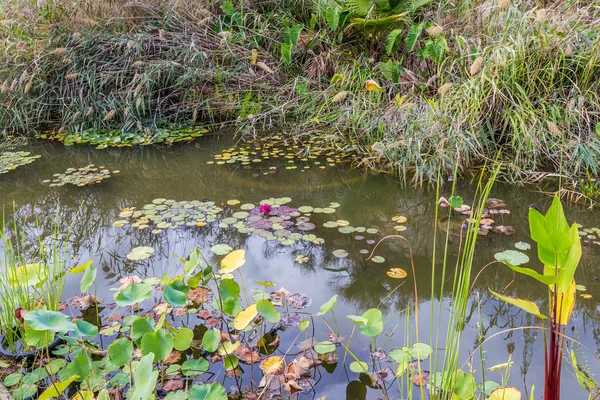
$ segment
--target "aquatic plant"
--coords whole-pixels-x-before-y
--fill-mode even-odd
[[[111,174],[116,174],[121,171],[115,170],[111,171],[104,166],[100,166],[96,167],[94,164],[90,164],[84,167],[72,168],[67,169],[64,173],[60,174],[58,173],[53,175],[55,179],[51,180],[44,180],[43,183],[49,183],[49,186],[55,187],[70,184],[81,187],[98,184],[111,177]]]
[[[545,348],[544,363],[544,400],[558,400],[561,396],[561,375],[563,358],[564,344],[567,339],[565,332],[566,326],[569,322],[576,300],[576,286],[574,275],[579,263],[582,253],[580,237],[576,223],[569,227],[559,197],[555,196],[551,206],[545,215],[530,207],[529,220],[531,238],[536,242],[539,261],[543,264],[543,272],[540,273],[533,269],[518,266],[512,259],[501,258],[500,261],[514,271],[534,279],[548,287],[549,307],[548,317],[541,313],[537,305],[529,300],[509,297],[495,292],[490,289],[491,293],[502,300],[540,318],[544,325],[544,343]],[[548,328],[543,322],[548,318]]]
[[[0,174],[4,174],[16,169],[21,166],[29,164],[33,162],[37,159],[41,157],[40,155],[33,155],[29,152],[23,151],[10,152],[9,150],[4,152],[0,153]]]

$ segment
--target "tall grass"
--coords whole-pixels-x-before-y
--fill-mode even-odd
[[[15,217],[10,225],[3,216],[3,223],[0,232],[2,259],[0,282],[0,325],[4,338],[4,346],[14,352],[28,349],[24,341],[19,341],[22,347],[15,347],[17,340],[23,337],[22,313],[36,309],[42,308],[58,311],[66,281],[69,259],[68,232],[66,237],[62,234],[58,219],[54,223],[53,233],[47,237],[33,237],[25,231],[24,227]],[[39,231],[39,225],[37,221],[33,232]]]

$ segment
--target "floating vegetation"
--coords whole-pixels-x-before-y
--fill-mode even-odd
[[[95,165],[91,164],[85,167],[73,168],[66,169],[65,173],[53,175],[55,179],[51,180],[44,180],[43,183],[50,183],[50,186],[62,186],[66,184],[71,184],[80,187],[97,184],[111,177],[111,172],[103,166],[96,167]],[[120,172],[117,170],[113,170],[112,175]]]
[[[143,260],[149,257],[154,253],[154,249],[152,247],[146,246],[141,246],[133,248],[126,256],[129,260],[135,261],[139,260]]]
[[[37,159],[41,157],[41,155],[33,155],[29,152],[21,151],[17,151],[15,152],[6,152],[0,153],[0,174],[4,174],[16,169],[21,166],[29,164],[33,162]]]
[[[500,216],[510,214],[510,210],[506,209],[506,205],[504,201],[496,198],[489,198],[483,211],[480,223],[478,234],[483,236],[487,235],[490,231],[510,235],[514,234],[515,230],[512,226],[508,226],[500,224],[496,220]],[[453,196],[449,198],[441,197],[438,201],[439,206],[445,208],[451,208],[454,215],[450,217],[463,215],[469,217],[460,224],[460,229],[464,230],[468,229],[470,223],[475,222],[471,217],[471,207],[464,202],[461,196]],[[449,222],[448,217],[440,218],[440,227],[445,231]],[[450,222],[450,230],[457,224]],[[405,230],[401,228],[395,228],[398,230]]]
[[[356,155],[345,151],[334,146],[328,141],[321,137],[312,137],[306,140],[291,139],[285,139],[280,136],[267,136],[245,142],[242,146],[227,148],[222,153],[215,156],[215,160],[207,163],[220,165],[229,164],[237,164],[249,168],[257,168],[263,161],[276,160],[285,161],[285,166],[281,169],[292,170],[298,169],[303,170],[313,168],[324,169],[328,167],[332,167],[349,160]],[[265,175],[277,173],[278,166],[263,166]],[[332,212],[331,208],[327,208],[325,213]]]
[[[515,266],[521,265],[529,262],[529,258],[526,254],[519,251],[513,250],[505,250],[505,251],[494,254],[495,259],[502,262],[504,261]]]
[[[406,277],[407,277],[407,272],[404,270],[400,268],[391,268],[387,271],[387,275],[392,278],[397,279],[402,279]]]
[[[164,144],[168,145],[180,142],[188,142],[203,136],[208,130],[198,127],[193,127],[182,125],[169,124],[165,127],[156,128],[152,130],[148,129],[141,131],[124,132],[118,129],[87,129],[80,132],[55,131],[42,133],[37,136],[40,139],[53,140],[63,142],[65,146],[71,146],[75,144],[85,144],[97,146],[98,150],[109,147],[127,147],[135,145]]]

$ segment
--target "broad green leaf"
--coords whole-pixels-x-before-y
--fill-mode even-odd
[[[401,363],[407,363],[411,361],[412,359],[411,355],[408,350],[408,348],[401,348],[399,349],[395,349],[389,352],[389,356],[395,361],[400,364]]]
[[[513,298],[499,294],[489,289],[492,294],[502,300],[510,304],[520,308],[527,312],[536,316],[542,319],[546,319],[547,317],[541,314],[538,306],[534,303],[528,300],[517,298]]]
[[[224,366],[227,371],[235,369],[239,364],[239,359],[234,355],[230,355],[223,358]]]
[[[122,291],[118,293],[115,297],[115,301],[118,306],[124,307],[134,305],[142,302],[150,298],[152,294],[152,287],[144,283],[136,284],[135,283],[128,286]]]
[[[4,385],[8,387],[13,386],[19,383],[21,380],[23,376],[21,371],[18,372],[9,374],[5,377],[4,381]]]
[[[433,349],[430,345],[423,343],[414,343],[411,347],[410,352],[411,350],[411,354],[414,359],[422,360],[426,360],[433,353]]]
[[[142,357],[135,370],[133,375],[134,379],[134,384],[127,393],[127,400],[155,400],[154,392],[159,371],[153,367],[154,354],[148,354]]]
[[[126,256],[129,260],[135,261],[139,260],[143,260],[149,257],[154,253],[154,249],[152,247],[144,246],[134,247]]]
[[[319,311],[316,315],[321,316],[331,311],[337,302],[337,299],[338,295],[333,295],[327,302],[320,306]]]
[[[194,248],[190,253],[188,259],[188,260],[183,259],[184,265],[184,270],[185,274],[191,274],[197,267],[200,263],[201,253],[199,249],[198,248]]]
[[[326,21],[329,27],[332,31],[335,31],[338,27],[340,14],[339,16],[339,10],[336,8],[331,7],[327,7],[325,14]]]
[[[189,287],[186,286],[181,279],[177,279],[169,284],[163,286],[163,296],[168,303],[175,307],[185,307],[187,300],[189,292]]]
[[[413,24],[409,29],[406,35],[405,42],[406,42],[406,46],[408,51],[413,51],[417,43],[417,41],[423,29],[423,24]]]
[[[268,322],[272,323],[276,323],[280,321],[281,317],[279,312],[273,305],[270,300],[261,300],[256,303],[256,307],[259,314],[265,318]]]
[[[117,367],[121,367],[127,364],[131,361],[134,350],[133,346],[130,340],[125,338],[121,338],[114,341],[108,348],[108,355],[111,362],[113,364]]]
[[[238,330],[243,330],[255,319],[258,314],[257,308],[257,304],[251,304],[244,310],[238,313],[234,319],[233,323],[233,327]]]
[[[333,352],[336,348],[335,344],[330,341],[323,341],[315,344],[314,347],[315,351],[319,354],[325,354]]]
[[[203,336],[202,343],[203,348],[208,352],[215,352],[218,348],[221,336],[219,331],[214,329],[210,329],[205,332]]]
[[[502,252],[496,253],[494,256],[495,259],[499,261],[509,263],[516,266],[524,264],[529,262],[529,257],[525,254],[519,251],[513,250],[505,250]]]
[[[56,397],[60,397],[64,390],[69,387],[69,385],[79,377],[78,375],[75,375],[64,381],[51,383],[51,386],[46,389],[39,397],[38,400],[49,400]]]
[[[369,370],[369,365],[365,362],[359,361],[355,361],[351,363],[349,367],[352,372],[359,373],[367,373]]]
[[[86,321],[82,320],[76,320],[77,331],[77,335],[78,334],[82,336],[86,336],[89,338],[94,338],[98,333],[98,327]]]
[[[23,265],[7,270],[7,279],[10,286],[15,289],[30,286],[34,286],[48,279],[48,270],[45,265],[38,263],[31,263]]]
[[[131,329],[131,338],[139,345],[140,341],[144,335],[144,334],[148,333],[152,333],[156,330],[154,329],[155,323],[154,319],[148,316],[143,318],[139,318],[133,321]]]
[[[87,292],[87,291],[91,286],[93,284],[97,274],[97,269],[95,266],[91,266],[85,270],[82,278],[80,282],[80,288],[81,292]]]
[[[448,202],[451,208],[460,208],[464,203],[464,201],[462,197],[460,196],[453,196],[448,199]]]
[[[493,381],[487,380],[489,381],[485,381],[482,385],[482,392],[486,394],[488,396],[496,389],[500,388],[501,386],[500,384],[494,381]]]
[[[301,332],[303,332],[308,328],[310,324],[310,320],[304,320],[299,324],[299,328]]]
[[[184,376],[192,376],[199,375],[208,371],[209,369],[209,364],[207,360],[202,358],[198,359],[191,359],[186,361],[182,364],[181,371]]]
[[[165,331],[163,328],[152,333],[147,333],[143,335],[141,342],[141,350],[143,355],[154,354],[154,358],[158,361],[163,360],[170,354],[173,348],[173,336]]]
[[[98,394],[96,400],[111,400],[109,393],[107,389],[102,389]]]
[[[181,328],[175,335],[173,339],[173,347],[179,351],[183,351],[187,350],[190,346],[192,342],[194,335],[193,331],[188,328]]]
[[[17,388],[13,391],[11,391],[12,396],[17,400],[26,399],[32,398],[32,397],[38,390],[37,386],[34,384],[22,384]]]
[[[25,341],[29,346],[38,347],[44,347],[49,345],[53,341],[55,337],[55,333],[50,331],[39,331],[27,326],[25,328]]]
[[[382,313],[379,309],[373,308],[368,310],[361,316],[368,321],[363,325],[359,327],[360,333],[366,336],[373,337],[379,335],[383,330],[383,318]]]
[[[504,259],[503,264],[504,264],[516,272],[529,276],[547,285],[552,285],[558,281],[558,277],[539,274],[539,273],[532,269],[523,267],[516,266],[505,260]]]
[[[72,322],[69,317],[62,313],[57,311],[41,310],[34,310],[25,314],[24,319],[28,327],[38,331],[47,331],[59,333],[64,333],[68,331],[73,331],[77,330],[77,326]]]
[[[393,29],[388,35],[386,39],[385,44],[386,54],[389,55],[396,49],[398,41],[399,38],[402,33],[402,29]]]
[[[365,326],[368,322],[368,321],[365,317],[361,316],[351,315],[347,315],[347,318],[354,322],[356,324],[360,326]]]
[[[231,279],[223,279],[220,283],[219,288],[219,292],[222,299],[225,299],[229,297],[238,298],[240,293],[240,287],[236,282]]]
[[[227,395],[226,391],[223,386],[217,383],[210,383],[212,384],[193,385],[190,391],[190,399],[199,400],[227,400]]]
[[[66,374],[65,379],[66,377],[79,376],[76,379],[77,382],[82,382],[90,376],[91,370],[91,364],[89,359],[87,355],[82,354],[71,361],[63,370]]]
[[[453,390],[453,399],[458,400],[471,400],[474,398],[477,387],[475,378],[471,375],[460,370],[456,370],[455,383]]]
[[[241,304],[239,300],[237,298],[229,297],[224,299],[223,300],[223,312],[228,315],[234,317],[238,315],[242,310]]]
[[[286,64],[290,64],[292,59],[292,49],[290,44],[286,43],[281,43],[281,58]]]

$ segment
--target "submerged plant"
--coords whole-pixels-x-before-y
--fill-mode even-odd
[[[529,220],[531,237],[536,242],[539,260],[543,265],[543,272],[540,273],[532,269],[518,266],[506,259],[500,260],[507,266],[514,271],[535,279],[548,287],[549,307],[547,316],[541,313],[537,305],[526,299],[508,297],[492,291],[495,296],[540,318],[545,325],[544,321],[548,319],[548,326],[544,328],[544,344],[545,348],[544,361],[544,400],[560,400],[561,379],[564,345],[566,340],[565,331],[575,305],[576,295],[576,286],[574,275],[579,263],[582,252],[580,239],[577,224],[568,225],[559,197],[555,196],[551,206],[545,215],[530,207]]]

